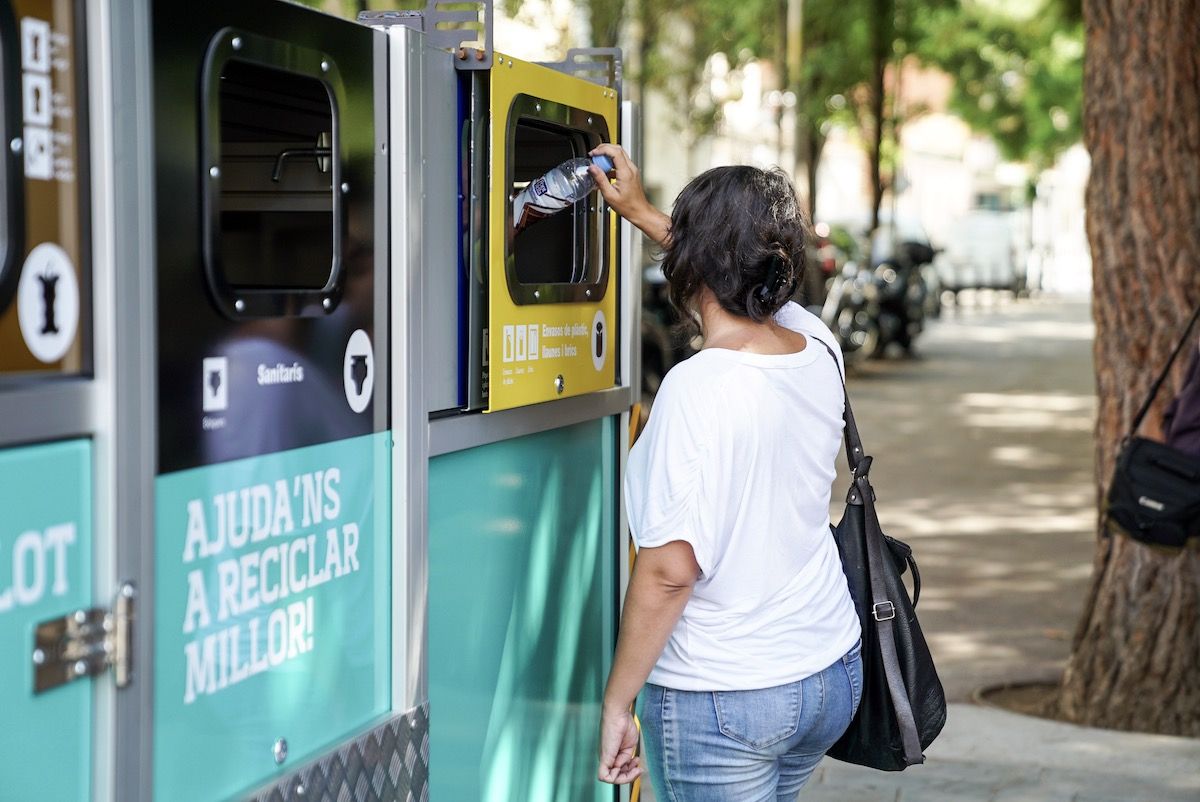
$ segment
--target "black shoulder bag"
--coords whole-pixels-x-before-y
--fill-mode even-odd
[[[1188,323],[1180,340],[1154,384],[1136,416],[1119,454],[1106,503],[1104,532],[1117,531],[1143,543],[1168,547],[1183,547],[1189,537],[1200,535],[1200,459],[1165,444],[1135,436],[1166,379],[1173,364],[1188,342],[1189,336],[1200,314],[1199,306]]]
[[[920,592],[920,579],[910,546],[883,534],[875,508],[875,496],[868,477],[873,458],[865,454],[846,392],[844,414],[846,452],[853,478],[844,515],[833,531],[861,626],[864,687],[858,711],[845,733],[826,754],[839,760],[893,772],[924,761],[923,751],[940,732],[946,721],[945,695],[914,611]],[[911,602],[901,576],[910,567],[913,575],[913,595]]]

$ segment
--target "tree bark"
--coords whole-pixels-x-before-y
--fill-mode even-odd
[[[810,126],[806,134],[804,147],[806,167],[808,212],[810,221],[815,224],[818,220],[817,213],[818,172],[825,139],[821,133]]]
[[[880,221],[880,210],[883,193],[882,166],[882,152],[885,130],[886,88],[885,81],[887,68],[891,55],[894,27],[894,0],[873,0],[874,13],[870,19],[872,61],[870,84],[870,116],[874,119],[869,149],[871,190],[872,194],[871,230],[878,228]]]
[[[1200,302],[1200,47],[1200,0],[1086,0],[1087,45],[1084,85],[1084,136],[1093,161],[1087,192],[1087,228],[1094,264],[1095,358],[1099,407],[1096,456],[1099,497],[1105,498],[1119,445],[1156,372],[1160,370],[1195,304]],[[1122,536],[1100,535],[1093,581],[1064,679],[1060,703],[1063,716],[1076,722],[1112,728],[1200,736],[1200,543],[1175,551],[1147,547]],[[1179,369],[1151,412],[1149,431],[1158,430],[1163,408],[1178,385]]]

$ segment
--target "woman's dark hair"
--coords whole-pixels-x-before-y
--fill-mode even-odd
[[[678,195],[671,217],[670,238],[664,249],[663,273],[668,282],[670,301],[685,326],[695,322],[689,310],[696,296],[707,286],[725,311],[759,322],[767,320],[791,299],[800,283],[806,259],[807,226],[789,179],[779,170],[765,171],[748,165],[712,168],[693,179]]]

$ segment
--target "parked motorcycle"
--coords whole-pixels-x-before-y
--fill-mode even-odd
[[[911,239],[898,239],[894,231],[882,228],[873,235],[871,276],[878,295],[878,319],[879,336],[872,355],[882,356],[890,344],[895,343],[909,353],[913,351],[914,341],[924,328],[931,289],[927,284],[925,266],[932,264],[937,251],[927,243]]]
[[[833,278],[820,316],[831,330],[841,347],[845,363],[849,368],[876,353],[880,336],[878,324],[878,292],[872,273],[860,267],[856,261],[846,260]]]

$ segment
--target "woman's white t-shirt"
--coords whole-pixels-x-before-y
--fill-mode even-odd
[[[829,503],[842,439],[844,398],[839,365],[822,344],[835,341],[820,319],[793,303],[779,312],[777,322],[807,336],[808,346],[794,355],[761,355],[715,348],[704,350],[670,370],[657,394],[647,427],[630,452],[624,487],[631,531],[638,547],[654,547],[678,540],[689,542],[703,573],[648,681],[684,691],[750,690],[787,684],[820,672],[846,653],[860,638],[860,627],[830,528]]]

